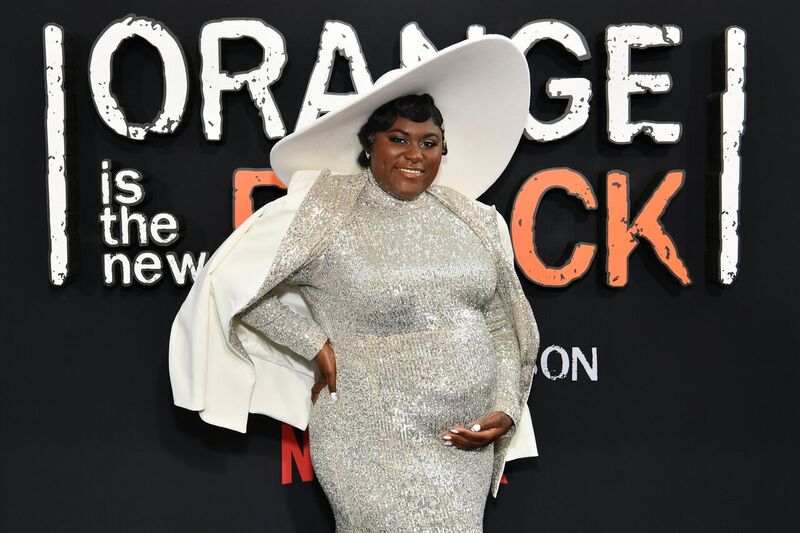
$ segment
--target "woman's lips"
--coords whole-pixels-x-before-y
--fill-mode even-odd
[[[410,167],[398,167],[395,169],[404,175],[408,177],[412,177],[413,178],[418,177],[424,174],[424,170]]]

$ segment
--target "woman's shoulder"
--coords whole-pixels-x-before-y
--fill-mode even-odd
[[[346,174],[336,172],[328,168],[320,170],[304,170],[296,172],[291,178],[288,194],[297,194],[303,197],[301,208],[306,207],[310,204],[314,204],[319,208],[341,209],[348,201],[356,196],[365,182],[365,173]]]
[[[324,187],[338,187],[350,185],[356,185],[360,183],[364,180],[364,172],[348,174],[336,172],[327,167],[320,170],[301,170],[296,172],[291,178],[291,182],[298,181],[311,183],[315,186]]]
[[[493,205],[489,205],[468,197],[455,189],[447,186],[434,184],[429,187],[428,191],[439,199],[448,203],[452,207],[459,208],[475,214],[492,221],[495,219],[497,211]]]
[[[500,244],[505,254],[513,258],[513,250],[511,244],[510,234],[505,220],[494,205],[488,205],[468,197],[450,187],[439,185],[432,185],[428,190],[441,201],[464,218],[473,221],[471,225],[475,228],[481,228],[490,240]]]

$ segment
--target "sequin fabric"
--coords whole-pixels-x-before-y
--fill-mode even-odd
[[[316,195],[340,208],[322,210],[315,201],[302,206],[297,216],[328,228],[323,239],[307,241],[313,231],[288,230],[287,245],[264,285],[264,290],[241,315],[240,320],[310,360],[329,337],[337,359],[339,401],[333,403],[324,389],[310,415],[311,454],[315,470],[332,506],[339,531],[480,531],[487,491],[496,491],[510,434],[483,450],[466,451],[443,445],[441,434],[455,423],[466,424],[495,409],[508,412],[516,422],[529,390],[533,359],[538,348],[538,333],[529,307],[509,263],[498,262],[497,236],[473,231],[478,226],[493,226],[496,212],[476,207],[453,191],[435,186],[413,201],[399,200],[382,190],[368,172],[358,178],[346,177],[338,194],[332,180],[321,181]],[[278,279],[300,286],[313,312],[313,320],[296,315],[268,292]],[[515,332],[511,320],[530,322]],[[286,272],[286,265],[302,266]],[[349,196],[343,190],[359,192]]]

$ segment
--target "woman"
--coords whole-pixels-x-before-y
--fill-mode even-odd
[[[359,123],[364,171],[344,176],[322,171],[295,211],[273,255],[270,270],[247,303],[223,304],[217,318],[229,325],[228,340],[237,354],[248,355],[258,380],[276,380],[277,367],[298,363],[290,358],[258,376],[266,361],[277,363],[273,352],[283,350],[315,362],[322,374],[312,391],[309,425],[312,462],[334,510],[338,530],[480,530],[487,491],[495,493],[515,430],[522,425],[532,441],[526,403],[538,341],[535,322],[503,247],[509,239],[495,212],[438,183],[448,167],[461,189],[473,194],[482,185],[469,174],[500,174],[520,135],[527,105],[527,69],[523,58],[505,38],[489,37],[448,48],[431,60],[376,85],[376,90],[278,143],[270,156],[277,175],[291,176],[289,196],[300,165],[320,156],[335,160]],[[506,91],[505,99],[467,128],[459,119],[458,90],[474,97],[491,85],[471,82],[474,67],[493,68],[498,85],[524,85],[524,90]],[[204,374],[201,393],[187,400],[180,359],[171,349],[171,373],[177,404],[204,411],[213,424],[228,415],[209,414],[208,399],[220,391]],[[428,87],[453,111],[448,116],[448,144],[459,147],[459,158],[441,158],[447,153],[442,116],[429,95],[396,97],[416,87]],[[243,265],[242,250],[258,240],[253,236],[222,249],[225,263]],[[312,316],[293,310],[284,290],[298,286]],[[481,156],[468,148],[488,135],[492,152]],[[277,416],[273,396],[269,410],[252,406],[260,401],[256,390],[248,410]],[[230,361],[218,357],[213,374],[232,375]],[[224,281],[200,292],[228,294]],[[378,99],[388,100],[364,120],[364,112]],[[449,89],[435,85],[449,68]],[[181,338],[178,320],[172,336]],[[532,455],[529,446],[516,455]]]

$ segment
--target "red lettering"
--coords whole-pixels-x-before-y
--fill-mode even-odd
[[[313,466],[311,462],[309,442],[309,435],[307,430],[303,432],[303,444],[301,449],[295,434],[294,428],[287,424],[281,423],[281,456],[282,484],[289,484],[293,482],[292,477],[293,468],[291,464],[295,464],[302,481],[306,482],[314,480]]]

